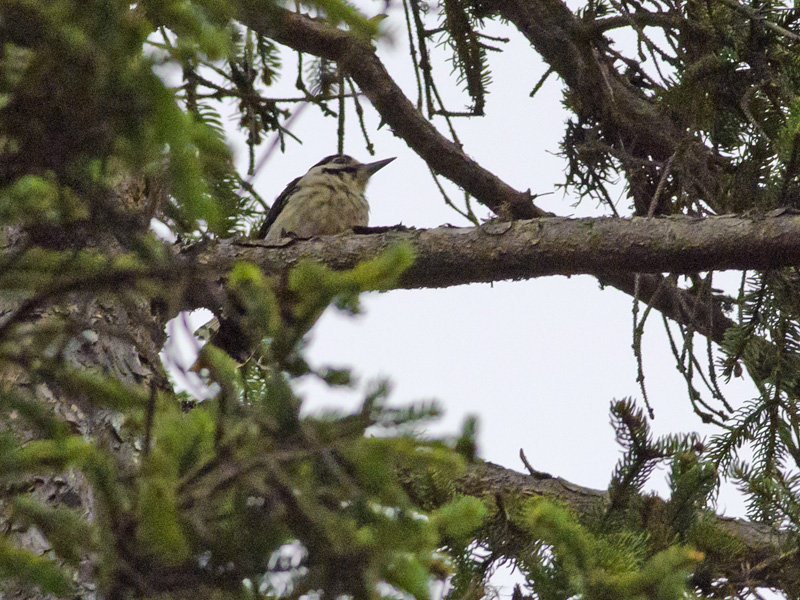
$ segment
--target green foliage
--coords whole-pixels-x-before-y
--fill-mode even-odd
[[[240,262],[236,264],[231,272],[229,280],[229,288],[244,316],[245,322],[244,327],[248,330],[253,330],[253,339],[258,339],[275,336],[280,326],[280,312],[277,299],[270,283],[257,268],[252,265]]]
[[[70,565],[77,566],[83,553],[97,546],[96,529],[90,525],[78,511],[62,507],[50,507],[38,501],[32,496],[20,496],[13,499],[11,513],[14,519],[18,521],[23,528],[35,526],[41,531],[51,545],[56,555],[60,556]]]
[[[456,498],[436,511],[434,520],[442,535],[456,544],[466,546],[472,541],[475,531],[482,523],[488,512],[486,507],[479,499],[469,496]]]
[[[87,218],[86,207],[70,189],[63,189],[58,186],[53,173],[49,173],[43,177],[28,175],[22,176],[10,186],[2,191],[0,199],[0,219],[4,222],[15,222],[26,225],[44,222],[51,223],[71,222],[79,218]]]
[[[730,376],[740,363],[745,366],[757,387],[759,396],[744,404],[734,416],[728,431],[715,437],[711,446],[712,455],[719,465],[737,480],[748,496],[748,509],[752,517],[769,522],[778,522],[787,519],[793,523],[800,523],[800,515],[793,499],[798,489],[798,481],[792,465],[799,456],[794,426],[798,413],[798,391],[800,387],[800,363],[797,358],[800,347],[800,307],[798,303],[800,280],[794,268],[751,276],[740,300],[742,324],[726,331],[725,349],[727,356],[723,364],[724,373]],[[752,463],[739,457],[742,446],[749,446],[753,451]]]
[[[297,321],[308,326],[315,321],[327,305],[332,302],[340,309],[353,313],[358,313],[358,292],[363,291],[388,289],[395,285],[402,272],[413,262],[414,254],[413,248],[408,245],[395,245],[380,256],[372,260],[363,262],[349,272],[335,271],[318,263],[304,262],[291,271],[289,278],[289,289],[302,300],[295,305],[294,312]]]
[[[288,278],[288,289],[295,300],[291,308],[290,327],[285,328],[277,337],[271,349],[280,360],[292,359],[292,350],[302,337],[321,315],[327,306],[332,303],[339,309],[355,315],[359,310],[358,296],[361,291],[386,290],[394,286],[405,270],[414,260],[414,251],[410,246],[399,244],[391,247],[374,259],[362,262],[350,271],[336,271],[324,265],[310,261],[302,262],[290,271]],[[299,362],[295,368],[304,373],[308,367]]]
[[[148,400],[148,396],[143,390],[129,386],[118,380],[88,370],[80,371],[67,369],[54,375],[59,384],[69,393],[90,403],[100,406],[137,414],[143,410]]]
[[[234,15],[232,3],[216,0],[201,0],[194,2],[186,2],[178,0],[148,0],[141,3],[145,14],[155,28],[163,27],[174,33],[177,45],[176,50],[183,59],[189,59],[200,53],[212,59],[226,58],[230,53],[231,32],[227,27]]]
[[[607,518],[614,519],[624,517],[626,510],[639,500],[643,493],[643,489],[656,467],[665,462],[672,462],[670,481],[672,496],[670,507],[672,518],[679,522],[693,519],[697,510],[705,507],[717,484],[716,472],[712,466],[699,460],[698,453],[702,451],[702,445],[697,435],[672,435],[653,441],[648,422],[643,413],[631,399],[611,403],[612,424],[615,430],[618,443],[623,447],[624,455],[614,470],[609,488],[610,503],[607,512]],[[674,522],[672,527],[684,532],[688,529],[688,522],[679,528]]]
[[[701,460],[695,447],[691,449],[675,452],[673,458],[669,481],[671,494],[667,507],[667,516],[672,527],[681,538],[685,540],[690,536],[690,532],[699,524],[700,510],[706,507],[716,490],[719,481],[717,469],[710,462]]]
[[[4,539],[0,539],[0,577],[15,579],[22,583],[38,587],[43,592],[63,597],[73,592],[73,585],[68,576],[52,561],[16,547]]]
[[[546,501],[530,502],[524,521],[532,536],[542,540],[551,549],[553,564],[557,566],[550,581],[538,579],[533,583],[535,590],[542,589],[541,597],[567,597],[578,594],[587,599],[622,598],[637,598],[662,600],[684,598],[687,593],[688,575],[704,556],[688,548],[673,546],[643,560],[639,545],[630,543],[624,538],[612,543],[612,539],[595,537],[584,527],[575,521],[568,511]],[[540,568],[538,575],[545,574]]]
[[[309,4],[322,11],[330,22],[334,25],[344,24],[353,32],[367,39],[371,39],[377,37],[379,33],[378,28],[378,21],[366,17],[357,9],[348,2],[341,0],[315,0]]]
[[[743,544],[718,526],[706,510],[718,482],[718,474],[712,463],[702,457],[703,447],[694,436],[672,436],[654,440],[642,411],[629,401],[612,402],[612,421],[624,453],[614,473],[607,502],[599,499],[595,511],[582,506],[578,516],[567,507],[541,497],[497,495],[492,502],[485,498],[483,504],[488,511],[471,545],[450,544],[447,549],[454,554],[456,598],[483,582],[497,560],[496,549],[501,547],[505,557],[514,557],[515,564],[526,577],[528,587],[535,597],[544,600],[566,599],[578,595],[589,598],[682,598],[693,589],[709,594],[716,593],[708,574],[723,572],[742,560]],[[670,464],[670,496],[667,501],[643,491],[658,464]],[[477,542],[489,557],[483,559],[473,546]]]
[[[207,182],[230,163],[229,152],[219,135],[210,128],[198,122],[178,108],[171,93],[159,84],[155,86],[150,95],[159,98],[155,114],[156,130],[165,137],[157,141],[158,145],[170,147],[166,171],[170,182],[170,192],[176,201],[165,204],[164,211],[182,230],[191,231],[201,219],[205,221],[213,233],[223,233],[224,217],[223,206],[210,193]],[[230,195],[223,198],[230,200]],[[226,207],[230,210],[236,207]]]
[[[24,422],[25,426],[30,428],[35,432],[47,438],[57,440],[66,438],[70,433],[69,426],[56,416],[45,406],[33,398],[5,388],[0,388],[0,407],[4,419],[9,420],[19,419]]]
[[[476,416],[468,416],[465,420],[461,434],[457,440],[455,446],[456,451],[464,457],[467,461],[472,462],[477,458],[477,443],[478,421]]]
[[[111,217],[98,206],[120,174],[149,169],[165,164],[174,201],[169,210],[177,225],[191,231],[201,219],[212,231],[223,232],[224,216],[236,207],[224,207],[211,196],[205,183],[212,172],[228,164],[228,152],[222,140],[211,129],[196,123],[178,107],[173,93],[152,73],[153,61],[143,57],[147,37],[153,31],[142,10],[120,2],[75,3],[69,0],[41,3],[21,0],[4,4],[3,34],[10,51],[18,60],[4,63],[0,77],[0,93],[4,99],[0,112],[0,125],[4,135],[3,162],[8,166],[0,183],[7,222],[36,219],[64,224],[89,215]],[[192,37],[200,52],[219,53],[223,48],[216,29],[190,3],[147,3],[159,6]],[[37,210],[33,215],[21,213],[21,204]]]
[[[4,561],[19,568],[6,576],[60,595],[72,588],[58,587],[60,578],[69,582],[74,567],[92,551],[108,585],[125,588],[127,579],[118,577],[122,562],[137,569],[139,581],[168,582],[179,572],[201,584],[223,569],[232,573],[214,586],[235,594],[243,581],[259,581],[277,571],[271,559],[285,544],[296,543],[306,558],[294,584],[367,598],[380,597],[380,585],[389,584],[420,599],[427,598],[430,578],[446,576],[437,553],[442,537],[462,534],[479,523],[478,509],[466,501],[436,519],[426,516],[410,501],[397,475],[404,468],[420,478],[451,480],[454,470],[464,469],[462,459],[443,442],[416,440],[408,435],[414,424],[437,413],[431,404],[398,409],[386,406],[387,385],[378,385],[367,394],[360,411],[331,418],[299,417],[300,399],[294,394],[285,364],[302,361],[302,335],[331,300],[350,312],[357,310],[357,294],[364,289],[382,289],[397,279],[413,258],[408,248],[399,247],[350,271],[338,273],[306,264],[287,276],[294,310],[280,306],[274,284],[248,263],[235,264],[228,278],[229,295],[243,326],[253,340],[263,340],[259,361],[250,361],[243,377],[231,357],[210,345],[203,350],[208,367],[221,388],[217,396],[184,413],[173,394],[144,389],[98,371],[71,368],[60,350],[39,361],[31,375],[92,410],[115,411],[122,425],[115,433],[122,438],[139,437],[140,453],[129,463],[103,445],[74,434],[66,422],[29,396],[10,391],[0,396],[0,407],[20,425],[0,435],[0,468],[6,485],[72,469],[83,474],[93,490],[95,519],[91,523],[82,515],[34,497],[10,493],[6,517],[21,532],[35,527],[48,540],[55,563],[17,549],[13,536],[2,538],[8,549]],[[138,252],[107,260],[99,253],[80,254],[71,258],[97,274],[131,272],[147,278],[145,254]],[[63,268],[65,255],[40,251],[46,269],[54,273]],[[349,375],[331,370],[325,375],[335,383],[345,383]],[[380,438],[365,437],[368,428],[384,430]],[[25,357],[9,349],[6,359],[22,361]],[[159,285],[144,286],[159,295]],[[24,264],[35,264],[28,253]]]
[[[206,463],[214,457],[214,421],[204,406],[185,414],[180,413],[175,407],[157,420],[154,435],[155,443],[142,465],[142,476],[139,483],[137,515],[140,523],[137,532],[144,551],[169,564],[179,564],[190,557],[190,548],[182,525],[179,521],[178,485],[182,477]]]
[[[7,516],[21,532],[34,526],[49,540],[55,563],[15,549],[13,538],[6,537],[8,565],[28,562],[13,573],[22,581],[61,595],[70,589],[57,583],[71,578],[69,568],[95,550],[99,568],[115,586],[126,586],[115,577],[121,562],[142,566],[137,575],[140,581],[170,581],[177,571],[202,583],[221,570],[232,573],[230,578],[216,579],[215,588],[235,594],[242,581],[260,581],[282,570],[271,558],[289,543],[302,548],[301,569],[292,575],[292,586],[376,599],[386,583],[421,600],[428,598],[430,581],[450,574],[439,550],[445,542],[466,545],[485,517],[486,509],[478,499],[459,497],[427,515],[410,497],[400,476],[415,483],[418,491],[442,487],[442,497],[453,495],[445,488],[464,467],[464,461],[447,442],[418,440],[408,435],[415,423],[436,413],[430,404],[399,410],[386,405],[387,386],[379,385],[368,393],[358,411],[333,417],[300,417],[288,374],[280,369],[269,347],[289,324],[282,321],[270,283],[248,264],[235,266],[228,281],[242,308],[242,318],[260,324],[266,351],[258,362],[249,363],[247,376],[240,377],[232,360],[211,347],[208,351],[214,374],[224,379],[219,395],[185,412],[169,393],[152,394],[108,376],[49,365],[40,372],[78,400],[123,414],[128,427],[145,439],[139,458],[122,471],[113,468],[118,459],[107,449],[70,433],[53,414],[10,393],[5,396],[5,410],[14,410],[37,428],[36,440],[10,432],[2,436],[1,470],[6,481],[74,468],[84,473],[95,490],[96,519],[90,523],[82,514],[27,496],[13,496]],[[403,249],[339,275],[303,266],[292,293],[300,299],[305,293],[319,303],[346,294],[344,306],[353,307],[360,286],[375,288],[399,276],[410,257]],[[378,437],[366,437],[366,429],[383,431]]]

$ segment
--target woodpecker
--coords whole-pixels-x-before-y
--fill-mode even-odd
[[[369,209],[365,196],[365,188],[371,176],[395,159],[395,157],[364,164],[347,155],[331,155],[318,162],[304,175],[293,180],[274,202],[256,236],[274,244],[287,237],[308,238],[321,235],[333,235],[350,230],[356,226],[367,226]],[[210,338],[214,343],[240,362],[245,362],[252,354],[252,340],[248,340],[238,318],[229,316],[221,319],[213,318],[194,333],[206,341]],[[190,370],[198,372],[206,365],[199,358]]]
[[[366,185],[371,176],[395,159],[395,157],[364,164],[347,155],[331,155],[318,162],[304,175],[293,180],[277,198],[270,209],[257,237],[271,243],[275,243],[286,237],[310,238],[321,235],[333,235],[347,231],[356,226],[367,226],[369,209],[365,194]]]

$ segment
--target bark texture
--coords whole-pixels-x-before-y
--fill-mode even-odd
[[[33,335],[42,328],[51,327],[61,332],[52,342],[51,353],[59,353],[69,367],[108,374],[128,385],[165,387],[167,383],[159,355],[166,339],[164,315],[155,309],[145,295],[140,295],[132,285],[124,294],[114,293],[113,286],[88,287],[54,299],[44,295],[39,303],[10,292],[0,295],[0,325],[4,330],[3,340],[13,340],[21,349],[37,347]],[[5,362],[0,374],[0,386],[35,399],[69,424],[73,432],[93,441],[100,447],[113,452],[122,475],[137,461],[136,441],[116,411],[99,406],[81,392],[61,386],[37,372],[36,362],[26,363],[27,359],[36,359],[35,354],[28,355],[21,350],[16,364]],[[61,473],[37,476],[21,483],[35,497],[51,506],[62,506],[82,510],[89,521],[108,517],[97,513],[92,490],[85,476],[77,469]],[[37,554],[44,554],[50,550],[49,542],[35,526],[23,528],[3,516],[0,525],[14,532],[22,547]],[[76,597],[89,600],[98,597],[96,566],[92,556],[84,556],[81,563],[76,584]],[[120,187],[118,201],[133,212],[145,199],[141,182],[132,180]],[[113,256],[122,250],[112,231],[88,232],[86,243]],[[3,252],[7,257],[31,241],[31,232],[7,229],[3,233]],[[2,597],[11,600],[51,597],[10,586],[2,588]],[[2,426],[16,429],[18,434],[25,436],[27,432],[15,419],[12,411],[12,419]]]
[[[470,283],[528,279],[542,276],[588,274],[598,276],[600,281],[634,295],[637,291],[634,273],[689,273],[729,269],[775,269],[800,263],[800,216],[787,213],[753,219],[728,216],[699,219],[681,217],[617,219],[611,218],[587,219],[548,218],[508,222],[497,221],[473,228],[444,227],[428,230],[391,230],[365,235],[341,235],[287,243],[284,247],[273,247],[254,240],[237,239],[223,240],[184,250],[183,261],[211,266],[204,285],[188,286],[182,309],[201,307],[218,292],[225,271],[236,260],[252,261],[268,274],[277,275],[304,259],[322,262],[335,269],[346,269],[376,256],[395,243],[409,243],[415,249],[416,261],[400,280],[399,289],[436,288]],[[711,299],[674,288],[660,275],[639,278],[638,296],[680,323],[692,324],[697,331],[719,343],[731,322]]]

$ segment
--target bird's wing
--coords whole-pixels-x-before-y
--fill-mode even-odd
[[[276,198],[269,211],[264,222],[261,226],[256,239],[262,239],[266,238],[269,229],[276,220],[281,211],[284,209],[289,199],[295,190],[297,184],[302,177],[298,177],[289,183],[280,195]]]

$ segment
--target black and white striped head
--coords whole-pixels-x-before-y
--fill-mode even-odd
[[[331,155],[324,158],[314,165],[302,179],[314,179],[319,176],[331,176],[340,178],[344,181],[350,181],[357,182],[363,189],[371,176],[395,159],[395,157],[370,163],[361,163],[355,159],[347,155]]]

